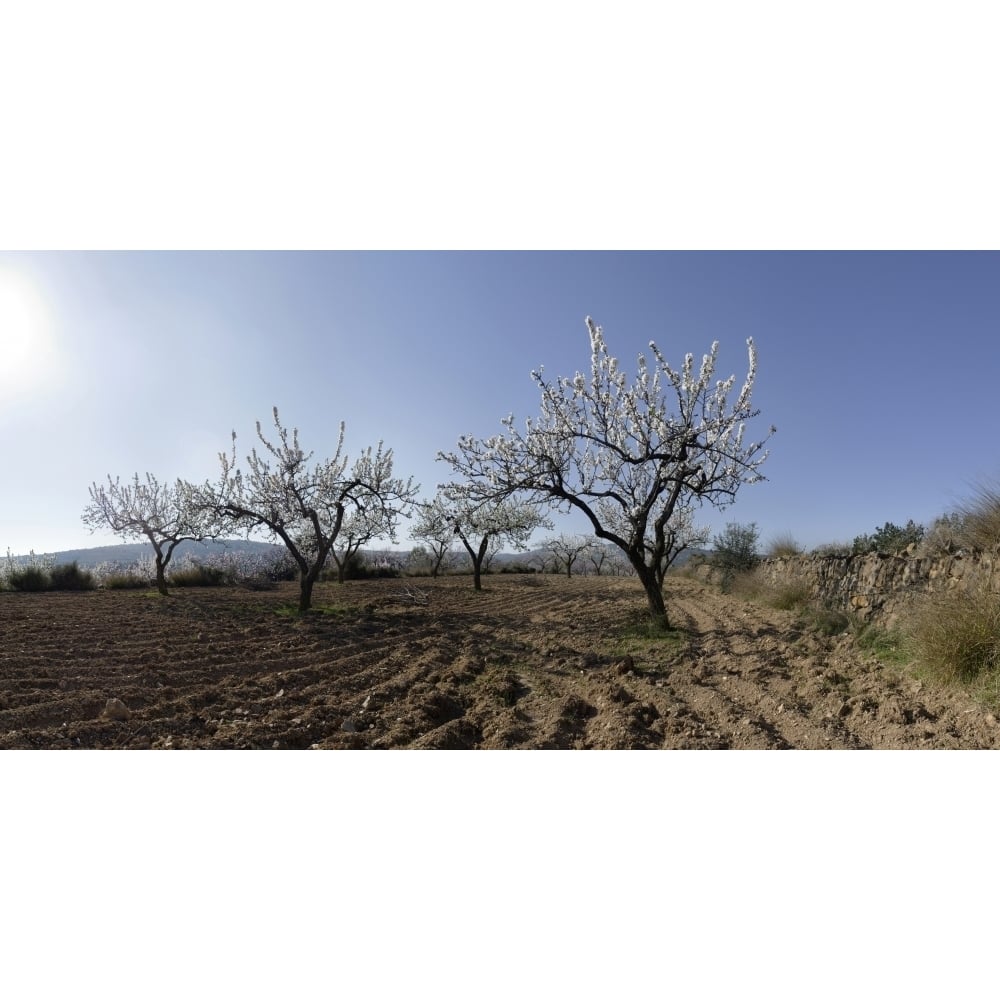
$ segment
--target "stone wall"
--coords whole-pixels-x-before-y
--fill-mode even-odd
[[[921,554],[914,545],[907,552],[899,555],[872,553],[861,555],[809,555],[780,559],[765,559],[758,570],[766,580],[777,585],[801,583],[809,587],[813,597],[834,608],[856,615],[864,621],[877,621],[880,625],[891,626],[914,595],[957,588],[986,587],[1000,594],[1000,575],[994,571],[1000,564],[996,555],[967,555],[960,552],[937,555]]]

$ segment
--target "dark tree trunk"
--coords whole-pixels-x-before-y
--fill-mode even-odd
[[[156,556],[156,586],[159,593],[164,596],[169,596],[168,589],[165,580],[165,569],[166,563],[161,552],[157,549]]]
[[[312,573],[302,573],[300,579],[299,615],[306,614],[310,609],[315,578]]]
[[[630,560],[645,590],[651,618],[654,624],[665,629],[670,627],[662,591],[656,572],[645,565],[641,558],[633,558],[630,554]]]
[[[478,550],[473,549],[464,535],[459,533],[459,536],[469,554],[473,564],[474,589],[481,592],[482,588],[481,582],[482,568],[490,537],[488,534],[481,541]]]

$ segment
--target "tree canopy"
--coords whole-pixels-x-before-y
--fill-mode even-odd
[[[602,329],[588,317],[586,321],[591,347],[590,373],[549,380],[541,368],[530,373],[541,394],[540,414],[519,429],[512,414],[502,419],[503,432],[484,439],[462,436],[455,452],[438,454],[464,482],[454,488],[470,503],[520,494],[563,510],[579,510],[587,519],[597,537],[615,544],[625,553],[644,586],[653,618],[668,624],[662,592],[663,574],[682,544],[689,544],[695,506],[706,503],[722,508],[733,502],[740,487],[764,479],[759,470],[767,455],[764,441],[745,442],[746,424],[759,413],[750,406],[758,357],[752,339],[748,341],[748,372],[733,401],[736,375],[714,382],[719,346],[715,341],[696,372],[693,354],[687,354],[681,367],[675,370],[651,340],[652,363],[640,354],[635,377],[630,381],[606,346]]]

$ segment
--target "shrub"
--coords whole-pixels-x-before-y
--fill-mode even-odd
[[[853,550],[851,544],[834,542],[832,543],[825,543],[815,547],[812,551],[816,555],[822,557],[843,557],[851,555]]]
[[[970,682],[981,674],[1000,670],[1000,596],[984,591],[954,591],[928,596],[919,604],[913,615],[910,626],[917,656],[924,667],[939,680]]]
[[[753,569],[759,561],[757,546],[759,534],[756,524],[741,525],[736,523],[729,523],[723,532],[719,533],[713,541],[714,549],[711,563],[723,571],[724,577],[728,578],[737,573],[746,572]]]
[[[8,572],[7,579],[8,586],[15,591],[34,592],[44,591],[50,589],[51,581],[48,571],[36,566],[27,566],[12,569]]]
[[[910,544],[918,543],[924,538],[924,530],[923,526],[916,524],[911,518],[904,528],[887,521],[881,528],[877,528],[873,535],[859,535],[854,539],[852,550],[854,554],[862,554],[871,552],[898,553],[906,549]]]
[[[33,549],[27,557],[15,557],[8,547],[6,559],[0,565],[0,587],[22,590],[46,590],[49,582],[49,572],[52,567],[52,556],[36,555]],[[45,586],[40,585],[44,579]]]
[[[344,568],[344,580],[355,580],[381,578],[398,578],[402,573],[398,566],[383,562],[373,564],[368,562],[361,552],[357,551],[348,555]],[[321,579],[337,579],[336,571],[332,571],[328,574],[324,573]]]
[[[80,569],[76,561],[70,563],[53,566],[49,572],[51,584],[51,589],[58,590],[80,591],[93,589],[95,585],[94,576],[90,571]]]
[[[299,570],[293,559],[288,554],[283,552],[271,561],[270,566],[263,572],[266,579],[272,582],[289,582],[294,581],[298,578]],[[248,575],[245,579],[255,579],[254,575]]]
[[[538,572],[537,567],[519,562],[512,562],[502,565],[499,571],[500,574],[534,574]]]
[[[193,564],[177,570],[171,573],[168,579],[170,584],[177,587],[205,587],[226,585],[232,581],[230,575],[223,567],[198,564]]]
[[[95,567],[93,574],[99,587],[110,589],[143,589],[155,585],[155,570],[152,557],[143,556],[130,562],[120,561],[112,561],[104,562]]]

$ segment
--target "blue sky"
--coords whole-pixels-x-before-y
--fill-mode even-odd
[[[254,441],[254,420],[268,421],[273,404],[320,457],[334,447],[339,420],[346,421],[349,454],[382,438],[395,450],[397,473],[414,476],[428,498],[449,471],[434,456],[464,433],[491,434],[510,410],[522,421],[539,407],[530,369],[569,375],[588,368],[587,314],[603,326],[609,347],[629,372],[651,338],[672,362],[721,342],[720,375],[745,373],[747,336],[754,337],[761,358],[755,400],[761,414],[754,438],[777,424],[763,483],[743,490],[734,506],[721,513],[706,508],[702,520],[716,530],[728,521],[757,522],[763,540],[788,531],[804,546],[848,540],[885,522],[929,521],[967,493],[975,480],[1000,473],[994,386],[1000,373],[1000,255],[993,253],[666,252],[104,253],[0,253],[0,309],[8,312],[0,437],[8,473],[0,504],[0,545],[18,553],[112,543],[114,535],[90,535],[79,520],[91,481],[148,470],[165,479],[212,477],[235,428],[242,449]],[[12,350],[10,330],[34,329],[29,349]],[[579,521],[558,519],[557,530],[580,530]]]

